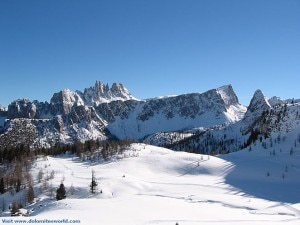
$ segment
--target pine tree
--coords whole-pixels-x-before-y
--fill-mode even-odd
[[[3,176],[0,181],[0,192],[2,195],[5,191],[4,182]]]
[[[66,198],[66,192],[65,187],[63,183],[61,183],[59,188],[57,189],[56,194],[56,198],[58,201]]]
[[[95,193],[96,188],[98,185],[98,183],[97,183],[94,170],[92,170],[92,180],[90,186],[91,193]]]
[[[21,181],[18,177],[16,184],[16,192],[19,192],[21,189]]]

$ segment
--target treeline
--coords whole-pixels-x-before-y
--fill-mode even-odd
[[[32,153],[29,147],[30,146],[26,146],[22,144],[22,145],[15,147],[1,147],[0,145],[0,164],[6,163],[10,163],[14,161],[16,162],[16,161],[20,162],[24,160],[24,157],[27,158],[31,157],[35,155],[33,151]]]
[[[170,144],[166,144],[162,147],[164,147],[175,150],[176,151],[183,151],[192,153],[212,155],[221,154],[225,154],[229,152],[228,148],[229,149],[232,149],[233,147],[238,145],[240,149],[241,148],[241,144],[236,140],[230,137],[229,137],[225,134],[221,137],[217,136],[215,137],[213,133],[214,132],[206,131],[199,131],[186,138],[178,138],[175,136],[179,141],[174,141],[172,140]],[[179,132],[177,135],[181,135]]]
[[[100,150],[102,156],[106,161],[110,157],[114,155],[119,153],[125,149],[130,146],[130,144],[134,142],[133,140],[117,140],[109,141],[89,140],[83,143],[79,142],[72,144],[57,144],[49,148],[40,148],[32,149],[27,145],[22,145],[15,147],[4,147],[0,146],[0,165],[15,162],[22,162],[28,160],[32,160],[40,156],[54,156],[68,153],[75,154],[79,157],[84,153],[92,153]]]
[[[78,156],[84,161],[89,160],[94,161],[102,159],[107,160],[113,156],[124,152],[133,142],[132,140],[127,140],[117,141],[119,140],[107,141],[90,140],[83,143],[78,142],[74,144],[68,145],[58,144],[52,147],[48,148],[30,149],[29,146],[21,145],[16,147],[4,148],[0,146],[0,194],[7,192],[9,192],[13,195],[24,189],[30,192],[33,184],[33,180],[30,171],[32,165],[34,165],[35,160],[39,157],[47,158],[47,156],[54,156],[64,154],[70,154]],[[3,211],[6,206],[1,206],[0,202],[0,207]]]

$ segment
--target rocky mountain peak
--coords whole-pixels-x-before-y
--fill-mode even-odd
[[[113,83],[112,88],[111,86],[111,90],[112,96],[113,96],[117,98],[125,99],[126,100],[133,99],[133,97],[129,92],[124,86],[123,84],[119,83]]]
[[[84,90],[86,94],[86,90],[87,90],[88,91],[89,89],[93,90],[91,91],[95,93],[98,98],[102,97],[103,95],[109,91],[109,87],[108,84],[104,85],[101,81],[96,81],[95,85],[93,85],[95,86]]]
[[[243,121],[245,125],[243,131],[243,133],[247,133],[251,131],[254,127],[254,126],[258,124],[258,123],[262,118],[264,112],[268,111],[271,107],[271,106],[268,101],[267,97],[265,97],[265,96],[261,90],[256,90],[251,100],[244,118]]]
[[[254,95],[251,100],[247,111],[253,112],[256,111],[260,110],[263,111],[270,109],[271,107],[268,101],[267,96],[266,98],[262,91],[258,89],[258,90],[255,91]]]
[[[75,105],[77,106],[84,105],[84,103],[80,96],[75,92],[70,91],[69,89],[66,89],[64,90],[54,94],[50,102],[52,110],[51,110],[53,115],[58,113],[59,114],[66,114],[70,113],[72,107]]]
[[[119,83],[113,83],[112,87],[108,87],[110,86],[108,84],[104,85],[101,81],[96,81],[94,87],[86,88],[83,93],[81,93],[82,97],[84,100],[86,104],[91,105],[96,105],[96,106],[102,103],[111,102],[111,101],[120,100],[124,101],[127,100],[135,99],[124,86],[123,84]]]
[[[10,119],[19,118],[34,118],[36,114],[36,105],[29,100],[30,99],[20,99],[13,101],[8,107],[8,116]]]
[[[217,92],[223,100],[227,109],[229,107],[232,105],[240,104],[239,103],[238,99],[231,85],[226,85],[221,87],[220,87],[216,89]]]

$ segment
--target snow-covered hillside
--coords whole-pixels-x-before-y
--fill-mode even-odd
[[[80,220],[85,225],[104,224],[108,225],[157,224],[161,225],[177,223],[181,225],[208,224],[289,224],[295,225],[300,223],[300,197],[298,193],[300,188],[300,146],[298,142],[291,155],[289,143],[295,138],[296,133],[286,142],[281,142],[269,149],[266,149],[259,145],[253,146],[251,150],[245,150],[219,157],[192,154],[184,152],[175,152],[167,149],[141,144],[134,144],[122,154],[107,162],[101,160],[92,162],[88,161],[82,161],[69,155],[40,159],[32,170],[34,178],[42,170],[44,175],[55,173],[54,179],[39,183],[35,180],[36,203],[26,207],[32,217],[27,218]],[[51,190],[55,190],[62,181],[67,189],[67,199],[56,201]],[[95,194],[88,192],[93,169],[98,182],[98,188]],[[15,198],[17,201],[21,194],[10,197],[7,192],[2,198]]]

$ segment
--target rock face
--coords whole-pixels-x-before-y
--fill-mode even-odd
[[[66,115],[70,113],[73,107],[84,105],[84,103],[80,96],[78,94],[67,89],[64,90],[59,92],[60,93],[55,93],[51,99],[50,103],[51,113],[53,115]]]
[[[73,92],[67,89],[54,94],[49,103],[45,102],[31,101],[27,99],[20,99],[13,102],[8,106],[8,110],[1,113],[7,116],[7,120],[2,127],[0,138],[7,137],[9,128],[18,124],[20,128],[24,123],[28,128],[29,126],[34,134],[33,146],[48,146],[57,143],[72,143],[76,141],[83,141],[91,139],[104,139],[111,136],[115,136],[121,139],[129,138],[134,139],[142,139],[146,136],[161,131],[170,131],[191,129],[197,127],[211,127],[217,125],[232,123],[241,120],[246,110],[246,108],[239,103],[236,95],[230,85],[225,86],[202,93],[194,93],[170,97],[158,98],[140,101],[133,97],[125,87],[121,84],[115,83],[110,87],[97,80],[94,86],[86,89],[82,92],[78,91]],[[257,107],[254,101],[251,107]],[[15,121],[26,120],[26,122],[17,122]]]
[[[32,119],[35,118],[36,114],[36,105],[33,103],[28,99],[18,99],[10,104],[8,107],[8,116],[10,119],[21,118],[28,118]]]
[[[237,97],[231,85],[226,85],[228,86],[219,87],[221,88],[216,89],[216,93],[220,96],[226,108],[230,108],[233,105],[240,105]]]

